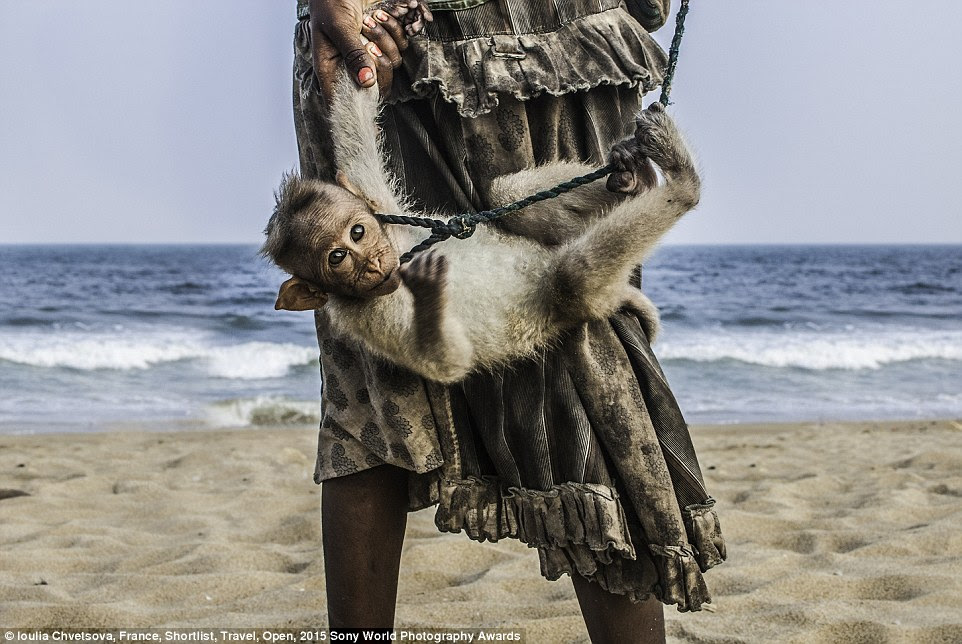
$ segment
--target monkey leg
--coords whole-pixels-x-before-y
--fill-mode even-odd
[[[548,275],[553,275],[554,285],[549,296],[554,308],[552,312],[569,324],[604,317],[612,312],[623,299],[623,289],[631,271],[680,217],[697,204],[700,193],[700,182],[689,152],[670,118],[659,108],[650,108],[640,114],[635,139],[629,144],[636,148],[635,154],[643,155],[659,165],[665,174],[665,183],[646,190],[615,207],[608,216],[594,221],[583,235],[563,246],[554,257]]]
[[[336,166],[343,176],[368,201],[374,203],[381,212],[402,212],[404,201],[396,182],[384,165],[380,134],[377,124],[379,108],[377,87],[359,89],[345,72],[336,82],[330,108],[331,135]]]
[[[377,628],[388,629],[393,627],[401,552],[406,524],[408,501],[408,476],[406,471],[390,465],[384,465],[326,481],[322,484],[322,529],[329,628]]]
[[[592,220],[606,215],[614,207],[629,197],[654,187],[657,183],[657,176],[647,155],[648,149],[639,143],[637,132],[636,136],[615,144],[609,153],[609,162],[614,168],[606,183],[596,182],[582,186],[552,199],[532,204],[519,213],[507,215],[498,220],[498,226],[504,230],[536,241],[546,246],[555,246],[570,240],[583,233]],[[572,162],[559,162],[524,170],[497,178],[492,182],[492,201],[502,204],[510,203],[597,169],[589,165]],[[643,112],[636,123],[639,133],[653,127]]]

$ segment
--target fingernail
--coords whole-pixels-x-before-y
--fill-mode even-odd
[[[375,21],[369,16],[368,16],[363,19],[363,24],[372,29],[376,27],[377,26]]]
[[[374,75],[372,70],[367,67],[363,67],[358,74],[358,78],[359,82],[364,83],[372,79]]]
[[[389,15],[385,12],[383,10],[379,10],[375,12],[375,16],[378,20],[383,22],[388,20],[389,19]]]
[[[375,43],[370,43],[369,46],[369,50],[374,56],[378,56],[379,57],[383,55],[381,50],[379,48]]]

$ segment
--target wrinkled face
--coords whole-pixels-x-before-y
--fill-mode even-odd
[[[365,202],[345,192],[327,204],[328,211],[323,216],[322,234],[315,236],[314,241],[317,245],[310,254],[312,264],[309,268],[317,284],[328,292],[364,298],[386,295],[396,290],[401,284],[398,253],[385,233],[382,224],[372,215]]]

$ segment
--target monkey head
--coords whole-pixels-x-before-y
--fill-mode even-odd
[[[267,238],[260,252],[293,276],[281,286],[275,308],[289,310],[307,310],[321,308],[331,294],[364,299],[391,294],[401,285],[398,253],[383,225],[374,215],[374,208],[350,183],[342,174],[338,173],[337,184],[301,178],[293,174],[286,175],[277,193],[275,210],[265,230]]]

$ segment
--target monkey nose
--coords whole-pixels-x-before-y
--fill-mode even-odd
[[[379,257],[368,259],[368,272],[381,273],[381,258]]]

